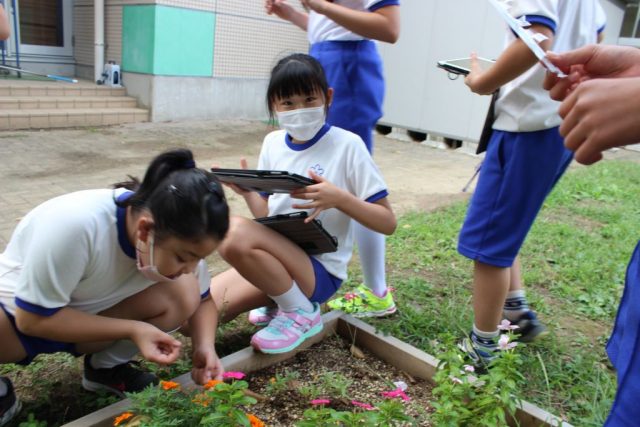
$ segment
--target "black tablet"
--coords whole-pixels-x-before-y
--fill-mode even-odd
[[[211,172],[223,183],[229,183],[234,184],[246,190],[253,191],[271,193],[290,193],[294,190],[317,183],[310,178],[285,171],[261,170],[235,169],[211,169]]]
[[[470,71],[471,67],[471,58],[462,58],[447,60],[438,61],[437,66],[451,73],[455,74],[468,75]],[[495,61],[484,58],[478,57],[478,60],[483,70],[485,70],[495,63]]]
[[[313,255],[337,251],[338,246],[337,239],[326,231],[319,220],[315,219],[307,223],[304,221],[309,215],[304,211],[290,213],[254,219],[255,221],[264,225],[281,234],[298,245],[308,254]]]

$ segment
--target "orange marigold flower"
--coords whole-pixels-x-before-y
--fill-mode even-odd
[[[263,421],[262,421],[254,415],[252,414],[247,414],[248,420],[250,421],[251,427],[265,427],[265,425]]]
[[[204,384],[204,388],[207,390],[214,388],[219,384],[224,382],[220,380],[212,379],[214,380],[209,380],[208,382]]]
[[[122,422],[134,416],[134,414],[129,412],[126,412],[115,418],[113,425],[116,426],[120,425]]]
[[[176,382],[170,381],[161,381],[160,383],[163,389],[166,390],[178,389],[180,388],[180,384]]]
[[[192,401],[193,403],[198,404],[204,407],[206,407],[210,404],[211,400],[212,399],[208,398],[205,394],[197,394]]]

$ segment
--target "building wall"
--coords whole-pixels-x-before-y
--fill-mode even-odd
[[[265,14],[262,1],[230,0],[105,0],[105,61],[112,60],[121,65],[123,82],[129,93],[140,98],[141,104],[150,108],[153,121],[232,117],[260,119],[265,118],[264,95],[270,71],[280,57],[292,52],[306,52],[308,48],[305,33],[296,27],[277,18]],[[76,0],[74,8],[75,50],[78,77],[92,79],[94,54],[93,37],[93,2],[88,0]],[[152,19],[154,28],[136,32],[137,19]],[[204,40],[205,27],[209,27],[209,18],[214,32]],[[147,56],[147,67],[140,66],[140,55]],[[150,34],[151,39],[141,40],[145,31]],[[203,71],[202,64],[206,58],[210,64]]]

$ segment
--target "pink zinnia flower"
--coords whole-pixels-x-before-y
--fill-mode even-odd
[[[315,406],[330,404],[330,400],[326,399],[315,399],[311,401],[311,404]]]
[[[375,407],[367,403],[360,402],[358,401],[352,400],[351,403],[355,406],[368,410],[375,410]]]
[[[400,397],[401,399],[405,401],[409,401],[410,399],[401,388],[398,388],[392,391],[381,392],[382,396],[389,398],[393,398]]]
[[[498,326],[497,324],[497,328],[500,330],[505,331],[514,330],[519,328],[519,326],[511,324],[511,322],[509,320],[505,319],[504,318]]]
[[[239,372],[230,371],[228,372],[223,373],[222,377],[226,379],[230,378],[238,380],[242,379],[247,375],[243,374],[245,373]]]
[[[498,347],[499,349],[504,351],[512,349],[518,344],[514,342],[509,342],[509,336],[505,334],[502,334],[498,342]]]

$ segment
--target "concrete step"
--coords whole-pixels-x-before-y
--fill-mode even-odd
[[[0,110],[0,130],[35,129],[96,126],[110,125],[148,121],[149,115],[148,110],[137,108],[85,108],[81,109],[34,109],[12,110]]]
[[[28,110],[39,109],[67,109],[90,108],[134,108],[138,105],[135,98],[123,96],[104,96],[100,97],[96,96],[23,96],[0,96],[0,110],[17,110],[24,109]]]
[[[20,82],[19,83],[5,81],[0,83],[0,96],[4,97],[13,96],[23,97],[30,96],[70,96],[74,97],[85,96],[89,97],[104,96],[126,96],[125,88],[114,88],[106,86],[102,86],[81,84],[77,85],[65,83],[30,83]]]

